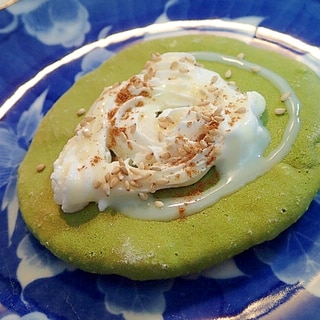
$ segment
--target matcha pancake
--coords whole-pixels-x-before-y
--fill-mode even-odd
[[[143,280],[169,278],[198,272],[242,252],[250,247],[275,237],[293,223],[305,212],[320,186],[320,156],[319,143],[320,111],[316,104],[320,99],[320,81],[316,74],[304,65],[275,53],[251,47],[239,41],[208,35],[192,35],[148,41],[131,46],[117,54],[96,70],[82,78],[65,94],[58,101],[44,118],[19,170],[18,190],[21,212],[28,227],[41,243],[58,257],[88,272],[106,274],[117,274],[133,279]],[[136,219],[108,207],[101,212],[94,203],[74,213],[65,213],[55,201],[50,177],[53,171],[53,164],[69,139],[74,135],[74,130],[85,115],[78,115],[81,108],[88,110],[106,87],[127,79],[141,71],[154,52],[164,53],[173,52],[213,52],[237,58],[241,54],[256,67],[247,69],[215,61],[199,60],[207,69],[215,71],[237,84],[241,92],[257,91],[266,99],[266,109],[261,118],[270,135],[270,141],[264,152],[266,157],[282,142],[289,116],[279,90],[272,82],[259,74],[259,66],[275,72],[288,82],[301,103],[299,116],[301,122],[297,137],[286,156],[262,175],[230,194],[222,197],[218,201],[194,214],[167,221]],[[202,179],[189,187],[164,189],[153,194],[159,204],[173,195],[185,197],[205,192],[220,179],[213,168]],[[36,171],[39,164],[45,164],[45,169]],[[121,202],[126,202],[126,196],[122,197]]]

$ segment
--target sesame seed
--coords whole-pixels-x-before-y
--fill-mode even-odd
[[[202,114],[202,117],[204,121],[209,122],[212,120],[210,116],[206,114]]]
[[[157,189],[156,188],[156,184],[155,183],[151,183],[149,190],[151,193],[155,193]]]
[[[109,171],[105,176],[104,179],[105,177],[105,182],[109,183],[111,178],[111,175]]]
[[[225,73],[225,78],[227,78],[227,79],[231,78],[232,74],[232,72],[229,68]]]
[[[157,178],[154,182],[158,185],[164,185],[170,182],[169,181],[167,178],[161,177],[162,178]]]
[[[82,131],[83,136],[87,138],[89,138],[91,135],[91,133],[89,129],[88,128],[84,128]]]
[[[245,56],[244,53],[243,54],[242,52],[238,54],[237,57],[239,60],[243,60]]]
[[[282,115],[286,113],[286,109],[284,108],[276,108],[275,110],[275,114],[278,115]]]
[[[128,180],[125,180],[124,183],[126,191],[130,191],[130,184]]]
[[[163,129],[167,129],[167,122],[159,121],[161,122],[158,122],[159,127]]]
[[[280,98],[281,102],[284,102],[285,101],[290,97],[291,93],[289,92],[285,92],[287,93],[282,94]]]
[[[102,182],[97,180],[98,181],[94,181],[93,186],[96,190],[97,189],[102,185]]]
[[[127,141],[127,137],[125,133],[121,131],[119,134],[119,139],[120,137],[121,142],[125,143]]]
[[[159,208],[163,208],[164,207],[164,203],[162,201],[158,200],[154,201],[154,203],[155,207]]]
[[[197,104],[197,106],[201,106],[199,107],[203,106],[206,106],[211,102],[207,100],[204,101],[202,101]]]
[[[170,158],[171,156],[172,155],[168,152],[163,152],[160,156],[159,155],[160,159],[166,160]]]
[[[43,171],[46,167],[46,165],[44,164],[38,164],[36,167],[36,171],[39,173]]]
[[[166,117],[160,116],[159,118],[158,116],[158,121],[161,122],[165,122],[167,120]]]
[[[77,112],[77,116],[81,116],[85,114],[86,113],[86,109],[84,108],[80,108]]]
[[[240,107],[234,112],[240,114],[246,113],[246,108],[244,107]]]
[[[208,146],[205,140],[201,139],[203,140],[200,140],[200,145],[204,148],[206,148]]]
[[[131,186],[138,188],[142,186],[142,184],[135,180],[131,180],[130,183]]]
[[[128,176],[129,173],[127,169],[124,165],[121,165],[120,168],[121,173],[126,176]]]
[[[138,195],[140,199],[145,201],[146,200],[148,199],[148,194],[146,193],[141,192],[139,193],[138,194]]]
[[[127,143],[128,148],[131,150],[133,150],[133,146],[132,142],[128,140]]]
[[[261,67],[259,66],[252,66],[250,69],[251,71],[256,73],[260,71],[261,69]]]
[[[180,67],[179,70],[180,73],[188,73],[189,71],[189,69],[188,68],[183,66],[184,67]]]
[[[88,116],[83,119],[83,121],[84,119],[87,123],[92,121],[96,118],[93,116]]]
[[[156,53],[152,53],[152,59],[154,62],[158,62],[161,61],[161,54],[157,52]]]
[[[218,78],[217,74],[216,76],[215,74],[211,79],[211,84],[215,84],[213,83],[217,82]]]
[[[133,134],[136,132],[137,125],[135,122],[134,124],[130,126],[130,133]]]
[[[117,166],[113,168],[111,172],[112,175],[115,175],[119,173],[121,169],[120,170],[120,166]]]
[[[120,157],[119,156],[118,160],[120,167],[121,167],[125,166],[125,164],[124,160]]]
[[[177,70],[179,65],[178,61],[173,61],[170,66],[170,70]]]
[[[158,134],[158,138],[159,142],[162,142],[164,140],[165,136],[163,133],[164,132],[159,131]]]
[[[120,181],[118,177],[117,176],[113,176],[110,180],[110,187],[111,189],[116,186],[119,182]]]
[[[150,169],[154,171],[158,171],[157,172],[162,170],[161,167],[157,166],[151,166]]]
[[[103,191],[105,192],[106,196],[110,196],[110,187],[109,183],[107,183],[103,185]]]
[[[146,160],[152,160],[154,156],[153,152],[146,154],[145,157]]]

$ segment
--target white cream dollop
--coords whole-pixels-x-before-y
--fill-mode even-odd
[[[124,214],[140,219],[169,220],[179,217],[178,210],[172,210],[166,215],[162,209],[163,203],[154,199],[152,195],[156,190],[190,185],[202,178],[213,165],[222,177],[228,175],[233,171],[248,165],[255,159],[261,157],[269,142],[269,134],[259,120],[265,109],[265,100],[258,92],[241,93],[234,84],[226,82],[215,72],[205,69],[197,63],[193,55],[187,53],[173,52],[161,55],[155,54],[140,73],[114,86],[106,88],[77,127],[75,136],[70,139],[54,163],[54,170],[51,176],[55,200],[61,206],[64,212],[74,212],[83,208],[91,202],[97,202],[100,211],[110,207],[116,208]],[[140,208],[140,202],[144,202],[144,208]]]

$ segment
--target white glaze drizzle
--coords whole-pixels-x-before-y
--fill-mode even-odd
[[[117,209],[123,214],[138,219],[150,220],[169,221],[180,217],[179,208],[183,208],[183,212],[185,216],[191,215],[199,212],[214,204],[222,198],[227,196],[237,191],[242,187],[264,174],[277,164],[289,153],[296,138],[299,132],[300,126],[299,112],[300,110],[300,102],[294,91],[285,79],[279,75],[268,69],[261,66],[257,69],[257,65],[245,60],[240,59],[211,52],[192,52],[196,59],[205,61],[219,62],[228,65],[235,66],[250,71],[255,70],[254,72],[265,78],[277,87],[281,95],[290,92],[290,96],[285,101],[289,118],[281,141],[278,146],[265,157],[259,157],[252,160],[249,165],[239,167],[234,171],[221,174],[218,183],[200,194],[200,195],[184,197],[160,198],[163,204],[160,208],[154,205],[156,199],[152,194],[147,201],[137,201],[137,197],[126,197],[125,201],[120,201]],[[146,211],[150,214],[146,215]]]

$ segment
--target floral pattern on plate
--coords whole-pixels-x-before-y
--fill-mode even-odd
[[[316,319],[320,313],[320,218],[318,214],[320,207],[320,196],[317,195],[306,214],[294,225],[274,240],[255,247],[231,259],[200,274],[171,280],[139,282],[116,276],[106,276],[87,274],[57,259],[41,245],[27,230],[20,216],[16,191],[17,169],[43,116],[61,94],[83,75],[95,68],[115,53],[112,48],[98,48],[79,59],[63,66],[61,71],[46,76],[22,96],[0,122],[0,197],[1,201],[0,228],[0,319],[40,319],[152,319],[255,319],[270,316],[283,319]],[[320,18],[313,13],[320,9],[319,1],[285,1],[280,11],[275,13],[275,1],[247,1],[245,6],[241,0],[217,1],[185,1],[179,0],[155,1],[147,5],[142,1],[111,1],[67,0],[63,1],[31,0],[21,0],[16,4],[0,13],[0,49],[4,52],[1,65],[0,82],[0,103],[11,97],[19,86],[33,77],[46,66],[60,59],[77,48],[113,33],[158,22],[177,20],[219,18],[234,19],[264,26],[296,36],[312,44],[320,45],[319,35],[308,31],[319,24]],[[285,11],[288,19],[282,19]]]

